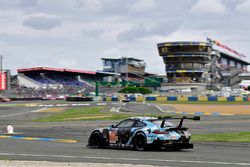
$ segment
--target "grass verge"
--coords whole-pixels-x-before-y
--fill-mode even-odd
[[[0,157],[0,160],[9,160],[9,159],[4,157]]]
[[[55,113],[47,117],[34,120],[36,122],[53,122],[70,121],[89,120],[117,120],[124,119],[130,117],[139,116],[143,116],[158,117],[158,115],[140,114],[126,114],[122,113],[106,112],[102,112],[102,110],[106,107],[102,106],[97,106],[99,107],[87,107],[71,108],[67,109],[64,111],[59,113]],[[168,115],[163,115],[166,116],[170,116]]]
[[[218,133],[202,134],[193,134],[192,136],[192,140],[195,141],[200,141],[217,142],[250,142],[250,132],[236,132],[234,133]]]

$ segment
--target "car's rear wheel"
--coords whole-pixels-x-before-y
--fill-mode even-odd
[[[139,134],[136,134],[134,138],[133,145],[134,149],[138,151],[142,151],[146,149],[146,140],[145,136],[141,133],[137,133]]]
[[[89,146],[91,146],[97,148],[103,148],[104,146],[104,142],[103,137],[101,133],[96,131],[97,132],[93,132],[90,137],[89,142]]]

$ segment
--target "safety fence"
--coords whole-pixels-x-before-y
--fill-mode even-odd
[[[138,102],[149,101],[147,102],[154,101],[158,102],[173,101],[178,101],[183,102],[187,101],[192,102],[198,101],[199,102],[236,102],[250,102],[250,97],[241,97],[231,96],[227,97],[213,96],[144,96],[141,96],[137,97],[131,97],[127,98],[131,101]],[[105,97],[101,100],[110,102],[111,101],[119,101],[125,98],[121,97]]]

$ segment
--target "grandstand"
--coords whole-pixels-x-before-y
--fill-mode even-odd
[[[38,92],[37,95],[41,94],[44,95],[49,93],[56,94],[72,94],[87,93],[91,92],[95,90],[95,81],[102,81],[104,77],[107,77],[114,74],[109,73],[97,72],[80,70],[66,69],[60,68],[38,67],[33,67],[35,68],[30,68],[18,69],[18,73],[17,80],[19,86],[19,90],[20,94],[26,94],[23,92]]]
[[[159,54],[164,60],[167,77],[167,83],[163,85],[163,89],[187,89],[196,90],[219,89],[224,86],[237,87],[240,81],[239,76],[242,73],[247,73],[247,67],[250,63],[246,60],[242,59],[243,55],[219,42],[209,39],[208,38],[207,42],[167,42],[158,44],[158,48]]]

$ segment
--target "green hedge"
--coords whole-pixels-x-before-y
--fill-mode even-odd
[[[121,93],[134,93],[149,94],[153,92],[150,90],[150,89],[142,87],[127,87],[122,89],[118,92]]]

